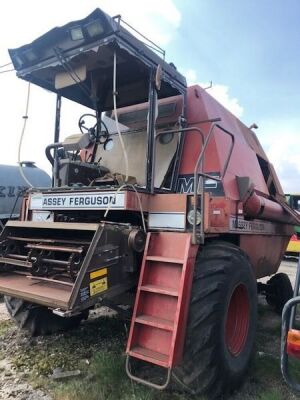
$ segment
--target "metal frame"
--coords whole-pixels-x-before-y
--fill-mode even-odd
[[[234,135],[230,132],[218,124],[214,122],[211,126],[203,147],[196,164],[194,171],[194,215],[196,215],[197,207],[197,202],[198,188],[200,185],[201,203],[201,217],[200,230],[201,228],[200,237],[200,241],[197,240],[196,229],[196,218],[194,218],[193,225],[193,236],[192,240],[193,244],[204,243],[204,226],[203,222],[204,210],[204,182],[203,177],[214,180],[220,183],[224,177],[226,173],[232,153],[235,141]],[[207,147],[211,139],[214,132],[215,127],[219,128],[221,131],[230,136],[231,140],[231,145],[226,161],[224,165],[223,170],[219,178],[210,175],[203,172],[203,165],[205,153]],[[198,184],[198,176],[201,177]],[[201,171],[198,172],[199,167],[201,167]]]
[[[140,61],[144,63],[150,69],[162,63],[163,73],[163,80],[169,84],[178,91],[178,94],[184,94],[186,89],[186,82],[184,77],[175,70],[158,55],[151,50],[150,46],[146,44],[132,35],[125,29],[119,25],[106,37],[99,39],[94,42],[86,44],[80,47],[80,52],[85,52],[96,47],[106,46],[109,44],[114,44],[127,51],[131,56],[138,57]],[[37,70],[55,65],[59,62],[54,54],[52,57],[37,64],[23,69],[17,70],[17,76],[34,83],[52,92],[59,93],[58,90],[54,90],[42,79],[36,77],[31,80],[27,79],[27,76]],[[78,54],[78,48],[73,48],[63,52],[64,59],[69,62],[72,58]],[[117,21],[113,22],[117,25]]]
[[[201,230],[200,235],[200,242],[197,238],[196,227],[196,218],[194,218],[193,229],[192,243],[195,244],[203,243],[204,239],[204,227],[203,223],[204,209],[204,182],[203,178],[206,178],[221,182],[224,177],[226,173],[233,150],[235,141],[234,135],[230,132],[218,124],[221,119],[217,118],[217,119],[196,122],[199,123],[205,123],[212,122],[209,132],[205,140],[204,139],[204,132],[198,127],[193,127],[173,129],[168,131],[163,131],[158,133],[155,138],[159,137],[160,135],[172,133],[176,133],[178,134],[184,132],[197,133],[201,135],[202,141],[202,149],[197,160],[194,171],[194,206],[193,204],[194,215],[196,215],[197,207],[197,197],[199,193],[199,188],[200,186],[201,204],[201,221],[200,226]],[[231,144],[226,161],[224,165],[223,170],[220,177],[216,177],[203,172],[203,167],[205,152],[214,132],[215,127],[219,128],[220,130],[231,138]],[[155,143],[154,152],[156,148],[156,140]],[[198,171],[200,166],[201,168],[200,172]],[[198,183],[198,177],[200,178]],[[154,181],[154,177],[152,180]]]
[[[60,130],[61,110],[62,99],[60,94],[57,94],[56,101],[55,125],[54,136],[54,143],[58,143],[59,142]],[[57,172],[56,172],[58,168],[57,149],[54,149],[54,164],[52,168],[52,187],[55,187],[57,183]]]
[[[155,84],[155,71],[153,67],[150,71],[149,82],[149,93],[148,97],[149,105],[148,117],[147,130],[147,139],[148,137],[147,146],[146,174],[146,190],[152,194],[154,193],[154,182],[155,160],[155,128],[156,114],[157,98],[157,94]]]
[[[118,28],[117,30],[120,31],[121,25],[121,23],[125,25],[135,32],[141,37],[147,41],[148,42],[145,42],[139,39],[141,41],[148,47],[153,50],[162,55],[164,60],[165,60],[165,57],[166,51],[159,46],[154,42],[148,38],[123,19],[122,20],[122,16],[119,14],[117,15],[112,17],[112,19],[116,21]]]
[[[131,373],[130,358],[129,354],[126,357],[126,365],[125,363],[126,368],[126,372],[129,377],[134,381],[145,385],[151,388],[161,390],[165,390],[168,386],[171,380],[172,368],[168,368],[165,382],[161,385],[159,385],[136,376]]]
[[[284,379],[287,384],[296,392],[300,392],[300,383],[297,383],[292,377],[289,370],[289,357],[287,353],[287,336],[289,329],[292,329],[295,321],[296,307],[300,302],[299,290],[300,286],[300,253],[299,255],[296,278],[294,290],[294,297],[287,302],[283,308],[282,317],[281,342],[281,356],[280,361],[281,371]]]
[[[204,133],[200,128],[196,127],[191,127],[183,128],[179,127],[178,129],[174,129],[165,131],[158,132],[155,137],[154,152],[156,151],[156,140],[159,136],[172,133],[176,134],[180,134],[184,132],[197,133],[198,133],[201,135],[202,141],[202,146],[204,145],[204,141],[205,141],[204,137]],[[175,182],[172,182],[177,180],[173,178],[175,177],[176,173],[174,173],[172,179],[171,189],[175,190],[174,183]],[[180,147],[180,143],[178,143],[179,148]],[[174,166],[174,170],[176,167],[177,166]],[[153,179],[154,181],[154,176]]]

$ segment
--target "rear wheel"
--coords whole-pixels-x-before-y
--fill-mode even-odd
[[[66,318],[53,314],[53,312],[46,307],[26,302],[23,300],[12,297],[5,296],[4,299],[8,312],[12,318],[20,328],[29,331],[32,336],[47,335],[65,331],[72,329],[78,326],[82,320],[88,316],[87,312],[74,317]]]
[[[285,303],[293,297],[293,289],[289,278],[287,274],[283,273],[278,273],[273,276],[267,281],[266,292],[266,300],[269,305],[274,308],[277,313],[281,315]]]
[[[241,383],[249,365],[253,351],[256,328],[257,300],[256,282],[251,265],[246,254],[241,251],[238,247],[226,242],[217,242],[205,246],[198,256],[196,261],[187,328],[185,347],[182,365],[174,369],[174,379],[187,391],[194,394],[204,394],[211,398],[216,398],[233,390]]]

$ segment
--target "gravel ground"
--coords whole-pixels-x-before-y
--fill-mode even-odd
[[[26,374],[21,374],[16,372],[8,359],[4,358],[5,359],[0,360],[0,399],[3,400],[9,399],[8,400],[14,399],[17,400],[51,400],[51,397],[45,394],[39,389],[35,389],[25,381]]]
[[[13,399],[18,400],[52,400],[50,396],[44,393],[39,389],[35,389],[26,382],[27,375],[26,371],[23,373],[17,372],[12,365],[9,357],[7,354],[11,355],[13,346],[19,346],[22,342],[22,340],[25,340],[23,334],[10,326],[11,333],[5,334],[5,340],[0,343],[0,400],[9,400]],[[283,261],[279,270],[288,274],[292,283],[294,283],[297,263],[294,261]],[[0,336],[1,334],[1,326],[9,323],[9,317],[4,304],[0,298]],[[104,308],[100,310],[96,310],[94,314],[103,314]],[[91,318],[96,317],[92,312]]]
[[[0,321],[4,321],[9,319],[9,317],[5,306],[4,303],[0,302]]]
[[[16,371],[13,367],[10,361],[9,357],[3,356],[6,352],[6,348],[9,346],[14,346],[19,339],[17,335],[17,337],[12,337],[11,340],[0,343],[0,399],[3,400],[51,400],[51,397],[47,395],[40,390],[34,388],[26,382],[26,373],[21,373]],[[0,302],[0,322],[2,323],[6,321],[9,321],[9,317],[5,307],[4,303]]]

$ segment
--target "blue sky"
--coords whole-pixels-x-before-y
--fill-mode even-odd
[[[246,1],[228,0],[224,1],[210,0],[192,1],[175,1],[181,13],[181,25],[177,31],[176,38],[169,46],[169,53],[177,59],[186,70],[192,65],[197,71],[200,80],[205,81],[210,80],[221,83],[226,84],[242,104],[245,111],[244,117],[249,121],[275,117],[281,114],[285,118],[294,118],[299,116],[300,100],[299,92],[300,86],[300,55],[299,51],[300,35],[300,2],[296,0],[274,0]]]
[[[64,24],[72,20],[83,18],[98,6],[111,15],[121,14],[123,18],[167,50],[167,61],[173,61],[181,72],[185,74],[190,84],[197,83],[205,85],[212,79],[213,85],[209,92],[248,125],[256,122],[259,128],[256,132],[270,159],[274,164],[286,192],[300,192],[300,50],[300,0],[292,0],[150,0],[53,0],[49,2],[37,0],[9,0],[0,12],[0,65],[8,61],[7,48],[20,46],[31,41],[55,26]],[[34,86],[31,93],[30,115],[22,152],[22,158],[36,161],[38,165],[49,171],[49,165],[44,156],[44,147],[53,140],[54,110],[55,96]],[[16,78],[14,73],[0,74],[0,111],[1,119],[9,122],[9,135],[0,133],[0,148],[9,147],[9,151],[2,153],[0,163],[16,164],[17,147],[21,129],[26,97],[26,84]],[[77,132],[77,122],[82,110],[72,104],[63,104],[63,136]]]

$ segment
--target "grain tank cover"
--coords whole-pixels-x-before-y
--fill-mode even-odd
[[[89,16],[81,20],[71,22],[61,27],[56,27],[30,43],[18,48],[9,50],[10,57],[19,77],[91,108],[95,108],[95,103],[104,111],[113,109],[112,97],[113,57],[116,50],[117,58],[118,108],[148,101],[150,71],[156,71],[159,64],[162,69],[161,87],[158,93],[159,99],[184,93],[186,86],[186,80],[176,69],[173,65],[164,61],[164,53],[160,48],[141,36],[141,40],[124,28],[120,16],[112,18],[99,9],[95,9]]]

